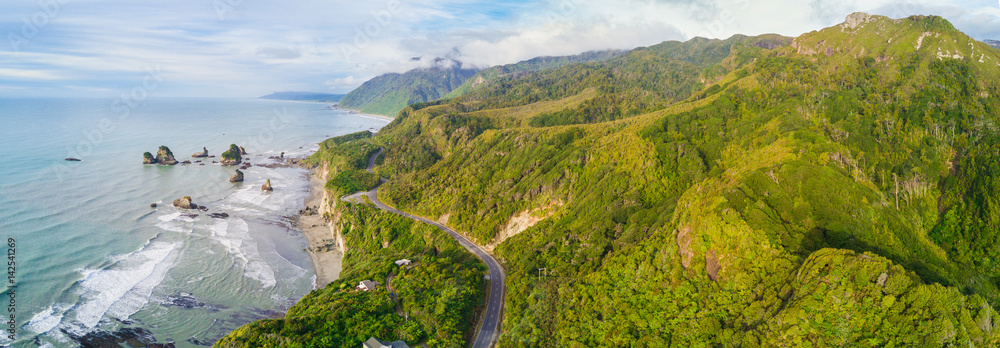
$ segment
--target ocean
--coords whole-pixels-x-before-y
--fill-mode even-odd
[[[14,255],[14,271],[7,274],[7,293],[0,294],[0,301],[14,312],[6,311],[0,345],[22,347],[47,346],[55,347],[78,346],[81,338],[117,332],[124,328],[142,328],[152,334],[158,343],[172,342],[179,347],[208,346],[233,329],[256,319],[278,316],[314,287],[315,279],[305,240],[293,219],[308,195],[308,171],[298,167],[266,168],[258,165],[276,162],[270,156],[304,157],[316,150],[317,143],[329,137],[365,130],[375,131],[389,123],[385,120],[328,109],[329,104],[237,99],[149,99],[140,104],[126,105],[105,99],[0,99],[0,239],[9,242],[0,252]],[[231,144],[243,145],[253,166],[245,170],[245,183],[229,183],[235,168],[211,163]],[[162,166],[141,164],[143,151],[155,154],[160,145],[168,146],[178,160],[205,161],[188,165]],[[181,211],[171,206],[174,199],[186,196],[210,211]],[[205,147],[214,158],[190,158]],[[274,192],[261,192],[260,185],[270,178]],[[228,213],[229,218],[212,218],[207,213]],[[8,305],[11,286],[16,294],[13,305]],[[8,329],[13,325],[15,334],[11,341]],[[80,162],[64,161],[68,157],[80,158]]]

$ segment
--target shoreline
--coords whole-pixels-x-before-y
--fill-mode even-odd
[[[309,182],[310,192],[305,201],[305,210],[297,216],[297,223],[308,242],[309,246],[307,250],[314,267],[315,282],[314,289],[319,289],[338,279],[342,268],[343,255],[338,240],[333,232],[333,227],[324,219],[322,206],[325,198],[325,182],[320,171],[322,167],[313,168],[307,175]]]
[[[304,208],[296,216],[296,223],[309,243],[307,251],[313,264],[315,281],[314,289],[320,289],[339,278],[346,247],[342,236],[335,230],[335,226],[325,218],[326,213],[331,213],[330,205],[335,198],[328,197],[325,188],[328,167],[321,166],[310,168],[306,175],[309,182],[309,193],[304,203]],[[383,120],[391,123],[395,118],[385,116],[362,113],[356,110],[340,108],[333,105],[332,110],[350,111],[349,115]]]
[[[346,108],[342,108],[338,106],[333,106],[333,110],[349,111],[351,115],[353,115],[372,118],[384,120],[391,122],[391,121],[395,120],[395,117],[365,113],[358,110],[350,109]]]

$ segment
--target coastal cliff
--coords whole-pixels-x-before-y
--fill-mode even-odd
[[[325,221],[333,244],[331,246],[336,248],[342,255],[347,251],[346,246],[346,242],[337,223],[341,216],[340,212],[337,210],[339,201],[337,193],[331,191],[324,187],[320,190],[322,191],[319,207],[319,214]],[[320,178],[324,184],[329,180],[329,164],[327,162],[317,169],[314,175]]]
[[[310,177],[312,192],[299,221],[310,244],[310,253],[317,271],[317,288],[289,309],[283,318],[261,320],[243,326],[216,342],[217,347],[302,346],[357,346],[369,337],[404,341],[413,346],[420,344],[431,347],[464,346],[475,334],[474,324],[485,299],[485,265],[446,233],[433,226],[381,210],[370,204],[358,204],[342,201],[344,194],[370,190],[368,178],[378,176],[366,172],[367,161],[380,147],[370,142],[371,132],[362,132],[330,139],[320,144],[320,150],[304,162],[317,168]],[[387,285],[365,290],[355,288],[363,279]],[[406,266],[395,264],[400,259],[411,260]],[[336,256],[336,264],[326,257]]]
[[[309,243],[309,254],[312,260],[316,274],[316,288],[322,288],[339,277],[342,266],[342,259],[346,251],[344,238],[337,226],[340,215],[337,211],[337,194],[325,189],[324,185],[328,179],[329,164],[325,164],[317,167],[310,177],[311,194],[306,203],[306,208],[304,212],[299,218],[299,224]]]

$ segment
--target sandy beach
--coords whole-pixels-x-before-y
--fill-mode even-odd
[[[309,254],[312,260],[316,276],[316,288],[322,288],[331,282],[337,279],[342,268],[342,254],[339,243],[329,223],[323,219],[323,213],[316,213],[311,215],[300,215],[298,222],[309,244]],[[309,175],[310,185],[310,196],[306,199],[305,206],[313,208],[317,211],[322,212],[325,179],[321,176],[323,168],[317,168],[313,174]]]
[[[357,110],[337,107],[334,108],[347,111],[353,115],[372,118],[386,120],[391,122],[396,118],[394,117],[365,113]]]

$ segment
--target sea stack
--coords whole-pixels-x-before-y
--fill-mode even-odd
[[[249,154],[245,151],[244,147],[240,146],[239,148],[241,156],[242,155],[245,155]]]
[[[237,169],[235,174],[228,180],[231,182],[243,182],[244,180],[244,174],[238,169]]]
[[[203,151],[201,152],[195,153],[190,157],[199,158],[208,157],[208,153],[207,148],[203,147]]]
[[[264,191],[273,191],[273,189],[271,185],[270,180],[268,179],[265,184],[262,185],[261,190]]]
[[[178,163],[174,156],[168,147],[160,145],[158,152],[155,159],[157,164],[164,165],[174,165]]]
[[[173,203],[174,206],[179,208],[186,209],[199,209],[199,205],[192,203],[191,196],[184,196],[186,197],[176,199]]]
[[[230,149],[221,154],[221,164],[226,166],[231,165],[236,165],[241,163],[242,157],[240,147],[234,144],[231,144]]]
[[[157,162],[153,155],[149,152],[145,152],[143,155],[143,164],[153,164],[157,163]]]

